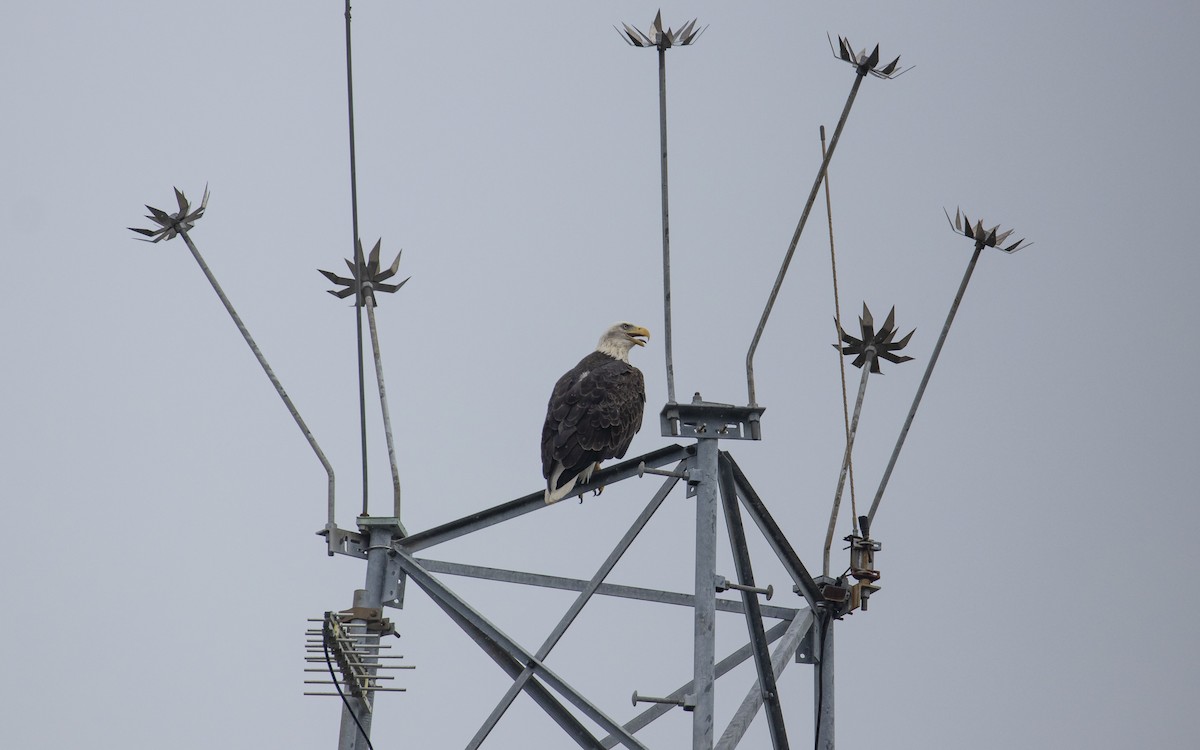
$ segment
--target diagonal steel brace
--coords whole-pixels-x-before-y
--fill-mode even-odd
[[[480,637],[495,644],[509,657],[525,667],[532,667],[537,677],[608,732],[617,736],[625,746],[639,750],[646,750],[645,746],[640,743],[618,723],[599,709],[561,678],[429,573],[407,551],[397,550],[402,568],[417,585],[440,607],[449,614],[478,644],[483,642]],[[543,709],[554,715],[552,710],[543,704]],[[470,627],[463,627],[464,619]],[[519,673],[511,675],[517,677]]]

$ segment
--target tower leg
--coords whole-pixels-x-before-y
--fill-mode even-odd
[[[818,615],[814,624],[815,632],[819,639],[819,659],[815,666],[814,675],[815,730],[817,750],[834,750],[834,709],[835,705],[834,682],[834,644],[833,625],[835,621],[827,615]]]
[[[714,742],[714,693],[716,569],[716,535],[718,492],[718,441],[714,438],[699,438],[694,472],[690,475],[697,484],[696,507],[695,607],[694,622],[694,671],[693,750],[711,750]]]
[[[369,531],[370,542],[367,557],[366,588],[354,591],[353,607],[373,609],[381,612],[383,604],[383,592],[387,577],[388,557],[394,537],[393,527],[372,525]],[[364,732],[369,736],[372,716],[371,705],[347,694],[349,706],[343,705],[338,746],[339,750],[366,750],[369,746]],[[366,620],[354,619],[348,623],[352,632],[361,633],[365,631],[367,624]],[[379,644],[379,635],[364,638],[365,644]],[[377,661],[376,657],[364,657],[364,663]],[[357,724],[363,725],[361,731]]]

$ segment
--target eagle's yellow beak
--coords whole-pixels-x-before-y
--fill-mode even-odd
[[[635,327],[626,333],[633,341],[637,346],[645,346],[647,341],[650,337],[650,333],[648,329],[641,327]]]

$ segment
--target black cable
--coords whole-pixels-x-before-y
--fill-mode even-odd
[[[816,711],[814,727],[814,750],[820,750],[820,742],[823,701],[823,674],[824,664],[823,660],[824,652],[824,635],[830,617],[828,612],[822,612],[818,615],[821,619],[821,647],[816,655],[817,659],[815,663],[816,675]]]
[[[367,732],[359,720],[357,714],[342,690],[340,684],[334,671],[327,641],[323,637],[322,642],[326,664],[337,693],[341,697],[346,709],[353,719],[357,727],[366,741],[369,750],[374,750],[373,745]]]

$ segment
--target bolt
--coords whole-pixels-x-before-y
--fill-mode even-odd
[[[666,704],[683,706],[686,708],[686,702],[684,699],[672,698],[665,698],[646,696],[640,696],[636,690],[635,690],[632,696],[632,702],[635,707],[640,702]]]
[[[647,467],[643,460],[638,466],[638,477],[641,478],[646,474],[651,474],[664,476],[681,478],[688,481],[688,473],[686,470],[682,472],[676,472]]]
[[[731,582],[723,577],[718,577],[716,581],[716,591],[720,592],[731,589],[764,595],[769,602],[773,595],[773,586],[769,585],[764,588],[743,585]]]

